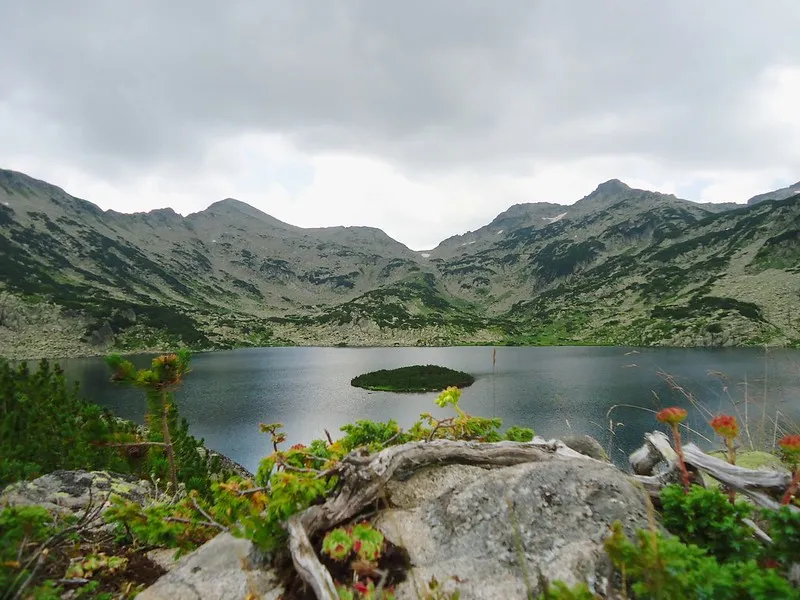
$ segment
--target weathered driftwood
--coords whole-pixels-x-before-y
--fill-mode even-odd
[[[781,507],[780,503],[770,497],[769,493],[782,496],[792,479],[789,474],[776,471],[757,470],[749,469],[734,465],[705,453],[694,444],[690,443],[683,447],[686,462],[704,471],[730,488],[747,496],[755,503],[766,508],[777,509]],[[793,505],[789,505],[790,510],[796,511],[800,509]]]
[[[645,444],[630,456],[629,461],[634,472],[634,476],[642,485],[654,501],[659,502],[661,489],[666,485],[673,484],[681,484],[681,477],[676,454],[665,434],[659,431],[645,433]],[[694,478],[694,482],[703,485],[702,479],[694,466],[687,464],[687,470],[691,473],[699,475]]]
[[[742,488],[763,490],[783,494],[790,483],[791,479],[790,474],[777,471],[748,469],[736,465],[732,465],[725,461],[705,453],[692,443],[683,446],[685,461],[706,472],[716,479],[734,487],[738,486]]]
[[[428,466],[454,463],[492,467],[504,467],[530,462],[579,458],[590,461],[594,460],[569,448],[559,441],[536,438],[532,442],[524,443],[509,442],[483,443],[443,440],[427,442],[413,442],[391,447],[371,456],[356,451],[343,458],[337,468],[341,483],[336,494],[323,504],[311,507],[288,520],[289,546],[293,561],[299,575],[311,586],[318,598],[328,600],[337,597],[330,574],[318,559],[310,542],[310,538],[352,518],[380,498],[387,483],[395,477],[403,477]]]
[[[331,576],[325,566],[321,564],[307,535],[300,521],[300,515],[294,515],[287,521],[287,528],[289,535],[289,547],[294,565],[296,570],[303,580],[310,584],[317,598],[324,600],[338,600],[338,594]]]
[[[755,503],[766,508],[776,509],[782,506],[770,495],[779,495],[784,493],[790,481],[790,476],[786,473],[748,469],[734,465],[705,453],[692,443],[683,446],[684,458],[688,468],[703,471],[730,488],[747,496]],[[656,497],[663,486],[670,483],[675,483],[675,475],[677,471],[677,457],[669,442],[667,436],[660,432],[653,432],[645,435],[647,443],[629,458],[636,474],[647,470],[648,474],[634,475],[652,497]],[[659,473],[653,474],[655,470],[654,457],[660,457],[660,463],[666,464],[666,469]],[[792,505],[791,510],[800,510]]]
[[[648,433],[645,434],[645,444],[629,456],[629,462],[634,473],[638,475],[642,475],[646,476],[653,475],[657,466],[661,463],[666,463],[668,470],[672,469],[677,457],[666,435],[659,431]]]
[[[629,455],[629,463],[634,474],[641,476],[651,476],[655,468],[663,459],[653,447],[646,443]]]

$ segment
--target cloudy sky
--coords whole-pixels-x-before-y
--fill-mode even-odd
[[[609,178],[699,201],[735,201],[800,180],[800,2],[796,0],[671,0],[665,3],[636,0],[418,0],[168,0],[0,0],[0,167],[21,170],[104,207],[131,212],[169,206],[186,215],[224,197],[236,197],[280,219],[302,226],[373,225],[417,250],[432,246],[447,236],[481,226],[514,203],[540,201],[572,203]]]

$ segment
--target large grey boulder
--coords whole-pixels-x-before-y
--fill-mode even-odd
[[[391,542],[406,549],[412,565],[406,580],[395,587],[397,600],[427,597],[427,583],[435,576],[446,592],[459,590],[461,599],[527,599],[529,590],[538,597],[540,576],[569,583],[585,582],[596,592],[603,596],[611,569],[604,546],[612,521],[621,520],[629,536],[638,528],[648,528],[646,492],[612,464],[576,455],[514,466],[487,468],[471,465],[445,465],[422,469],[403,481],[389,481],[384,494],[391,508],[381,510],[372,521]],[[222,534],[179,562],[176,567],[138,597],[144,600],[173,600],[262,598],[275,599],[283,592],[276,572],[253,563],[251,557],[256,555],[250,542]]]
[[[113,494],[143,505],[154,493],[153,486],[148,482],[129,475],[97,471],[74,470],[76,471],[58,470],[31,481],[22,481],[7,486],[0,495],[0,506],[21,506],[38,505],[54,512],[79,514],[86,510],[91,505],[97,507],[99,503],[106,501]]]
[[[627,476],[612,465],[589,459],[573,459],[530,463],[488,470],[470,466],[452,466],[422,470],[405,482],[391,484],[387,490],[388,499],[396,508],[382,511],[374,522],[390,541],[407,549],[413,566],[406,581],[397,587],[397,598],[417,598],[432,577],[443,583],[445,590],[460,590],[462,599],[498,599],[526,598],[528,588],[539,594],[539,573],[551,580],[562,580],[568,583],[586,582],[597,593],[604,593],[610,566],[603,544],[613,520],[621,520],[628,533],[648,526],[645,493]]]
[[[251,561],[252,551],[252,542],[237,538],[228,533],[223,533],[208,542],[192,553],[182,558],[173,569],[136,597],[140,600],[238,600],[250,599],[277,600],[283,593],[283,588],[273,570],[260,568]]]

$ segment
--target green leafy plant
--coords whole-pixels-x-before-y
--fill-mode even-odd
[[[351,553],[353,546],[353,540],[349,532],[343,528],[337,528],[327,533],[323,540],[322,552],[326,554],[332,559],[338,561],[343,561],[347,560]]]
[[[445,591],[442,583],[438,581],[436,577],[432,577],[426,584],[427,589],[424,598],[427,600],[460,600],[460,590],[455,590],[451,592]]]
[[[337,528],[328,532],[323,539],[322,551],[334,560],[342,562],[348,560],[353,552],[358,559],[369,562],[374,562],[379,559],[383,551],[384,537],[382,533],[372,527],[369,523],[363,522],[348,528]]]
[[[410,436],[403,433],[396,421],[390,420],[384,423],[365,420],[359,420],[352,424],[343,425],[341,429],[346,435],[339,441],[347,453],[358,447],[366,447],[371,451],[377,451],[386,446],[389,442],[404,443],[410,440]]]
[[[56,526],[53,516],[49,514],[47,510],[40,506],[7,507],[0,512],[0,590],[7,590],[16,591],[19,587],[31,573],[36,559],[25,552],[26,547],[32,548],[45,542],[48,537],[53,534]]]
[[[557,581],[551,584],[547,583],[543,592],[539,595],[538,600],[597,600],[600,596],[593,594],[585,583],[579,583],[571,587],[561,581]]]
[[[117,556],[108,556],[104,553],[99,553],[90,555],[78,559],[71,563],[66,572],[65,578],[91,578],[97,571],[105,571],[111,573],[125,568],[128,562],[128,558]]]
[[[512,426],[505,431],[504,438],[506,440],[520,442],[529,442],[533,440],[535,433],[533,429],[520,427],[516,426]]]
[[[605,545],[615,567],[621,571],[634,596],[639,599],[670,600],[683,600],[691,598],[707,598],[717,600],[767,600],[778,598],[789,600],[799,598],[798,592],[774,570],[761,568],[754,560],[728,562],[721,564],[703,549],[691,544],[685,544],[676,538],[664,537],[657,532],[641,530],[637,532],[635,542],[625,536],[621,523],[615,522]]]
[[[366,582],[356,582],[352,585],[352,589],[355,594],[351,597],[361,600],[395,600],[395,595],[393,590],[389,589],[383,589],[379,590],[376,586],[375,582],[371,579],[367,579]]]
[[[384,537],[382,533],[367,523],[358,523],[352,529],[353,549],[360,559],[372,562],[376,561],[380,556],[383,549]]]
[[[128,543],[133,542],[145,547],[155,547],[177,548],[177,555],[192,550],[219,533],[219,529],[203,521],[201,515],[187,500],[177,503],[159,503],[145,507],[135,502],[127,501],[115,496],[104,516],[107,522],[117,526],[117,541]]]
[[[800,513],[793,511],[786,506],[774,511],[768,510],[761,511],[761,518],[767,522],[772,542],[766,549],[767,555],[787,571],[792,564],[800,563]]]
[[[425,439],[429,440],[436,439],[470,440],[486,442],[495,442],[503,439],[499,432],[502,421],[498,418],[487,418],[470,415],[461,409],[459,402],[462,393],[460,388],[450,387],[440,393],[435,403],[442,408],[450,406],[456,411],[456,416],[442,419],[438,419],[429,413],[420,414],[420,419],[409,431],[411,438],[416,440]]]
[[[708,489],[693,485],[688,494],[680,486],[672,485],[662,489],[660,496],[663,508],[662,515],[664,526],[686,543],[694,544],[707,550],[712,555],[722,562],[733,560],[740,561],[759,558],[762,548],[760,543],[753,537],[752,530],[741,521],[751,516],[752,506],[741,501],[732,505],[724,494],[717,489]]]
[[[178,386],[189,369],[190,353],[185,349],[174,353],[157,356],[152,360],[150,369],[136,369],[132,363],[115,354],[109,355],[106,360],[108,364],[114,370],[112,381],[125,382],[145,390],[147,401],[146,423],[151,433],[156,439],[146,444],[161,446],[166,454],[169,470],[169,479],[174,494],[178,489],[178,479],[174,448],[170,433],[170,409],[174,400],[172,391]]]
[[[174,392],[189,372],[190,354],[188,350],[180,350],[176,353],[163,354],[154,358],[149,369],[138,369],[129,361],[117,355],[109,355],[106,360],[113,371],[112,380],[145,390],[147,439],[127,438],[108,445],[125,449],[129,453],[147,452],[147,457],[140,469],[157,479],[168,479],[172,494],[178,491],[179,483],[183,483],[187,490],[196,490],[206,497],[210,497],[212,479],[224,479],[227,475],[223,471],[218,457],[211,457],[203,448],[203,440],[198,440],[189,434],[187,421],[179,418],[174,398]]]

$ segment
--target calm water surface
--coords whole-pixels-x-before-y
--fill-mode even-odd
[[[505,425],[529,426],[545,438],[571,432],[592,434],[607,447],[618,464],[643,441],[643,433],[656,427],[652,413],[644,411],[677,404],[690,410],[690,424],[713,440],[701,411],[665,380],[667,375],[711,412],[733,412],[734,401],[742,415],[747,409],[752,438],[762,434],[771,441],[776,410],[785,419],[800,423],[800,351],[744,349],[640,349],[597,347],[497,348],[496,366],[492,366],[492,347],[429,348],[290,348],[239,349],[193,356],[193,370],[176,396],[179,409],[194,435],[205,438],[208,445],[255,471],[260,458],[269,452],[267,435],[259,433],[259,422],[284,422],[290,444],[323,437],[326,427],[335,438],[341,425],[360,419],[393,420],[409,427],[423,411],[443,416],[450,413],[433,405],[435,393],[413,394],[370,392],[349,386],[352,377],[375,369],[432,363],[470,372],[477,378],[475,384],[463,392],[461,406],[471,414],[501,417]],[[62,360],[69,378],[80,383],[84,396],[122,416],[141,423],[145,406],[142,392],[119,387],[109,382],[109,370],[100,358]],[[133,357],[139,366],[148,365],[150,357]],[[696,435],[694,441],[709,445]]]

